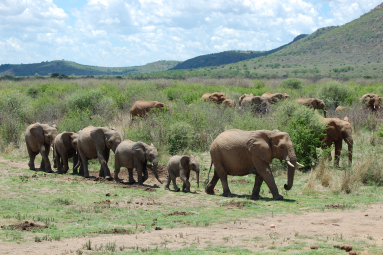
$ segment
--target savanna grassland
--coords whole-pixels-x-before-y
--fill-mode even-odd
[[[1,80],[0,85],[0,137],[1,141],[0,174],[0,250],[9,254],[121,254],[134,253],[197,254],[201,253],[256,254],[336,254],[345,253],[332,245],[350,245],[360,254],[381,254],[383,242],[382,225],[383,187],[382,153],[383,145],[382,114],[362,109],[359,99],[363,94],[374,92],[383,97],[383,81],[373,79],[357,79],[348,81],[296,79],[213,79],[192,78],[181,81],[166,79],[144,80],[112,79],[27,79],[20,81]],[[209,146],[219,133],[235,127],[243,130],[276,129],[290,133],[298,160],[307,166],[296,172],[293,188],[289,192],[282,189],[287,179],[287,164],[273,160],[272,170],[284,201],[273,201],[266,184],[261,189],[262,200],[254,201],[250,199],[255,176],[229,177],[229,186],[235,196],[227,198],[220,196],[222,189],[219,181],[216,187],[216,195],[206,195],[203,185],[197,187],[194,173],[191,178],[191,193],[167,191],[149,172],[150,178],[143,186],[109,182],[97,177],[99,162],[92,159],[89,169],[94,178],[86,179],[78,176],[50,174],[28,170],[28,156],[23,136],[27,125],[37,122],[57,125],[58,131],[78,131],[88,125],[114,127],[126,139],[154,144],[160,153],[160,178],[165,181],[167,160],[174,154],[192,154],[199,158],[202,182],[206,179],[210,163]],[[323,136],[323,113],[295,104],[294,99],[299,97],[319,97],[327,103],[328,117],[349,117],[353,130],[354,143],[353,164],[349,168],[347,160],[347,146],[343,147],[339,168],[335,168],[332,161],[327,161],[329,151],[317,149]],[[224,91],[228,97],[237,100],[244,92],[260,96],[265,92],[287,92],[292,99],[273,105],[265,115],[255,115],[250,111],[242,111],[200,101],[200,97],[206,92]],[[154,112],[145,119],[130,120],[129,108],[138,99],[155,100],[168,104],[169,109],[162,112]],[[338,105],[347,106],[344,111],[336,114],[335,109]],[[114,159],[112,154],[108,165],[113,173]],[[319,249],[311,250],[310,245],[317,245]],[[126,178],[126,169],[119,173]],[[21,222],[28,225],[20,228]]]

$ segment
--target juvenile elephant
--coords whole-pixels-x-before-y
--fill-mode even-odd
[[[349,122],[345,120],[341,120],[338,118],[323,118],[326,123],[326,136],[322,140],[322,149],[328,148],[333,144],[335,144],[335,163],[334,161],[335,166],[339,166],[339,158],[341,153],[342,147],[342,140],[344,140],[348,146],[349,165],[353,164],[352,163],[353,143],[352,130],[351,126]]]
[[[340,112],[345,110],[347,108],[343,106],[338,106],[335,110],[335,112]]]
[[[26,131],[25,138],[27,149],[30,159],[28,165],[31,170],[36,170],[35,167],[34,161],[37,154],[41,153],[42,159],[40,167],[40,170],[44,170],[48,173],[53,173],[49,159],[49,155],[51,147],[56,136],[58,135],[57,130],[55,125],[51,126],[47,124],[41,124],[37,122],[37,123],[31,125],[27,127]]]
[[[223,101],[227,99],[225,93],[221,92],[216,92],[212,93],[205,93],[201,98],[202,101],[209,101],[213,102],[217,104],[221,104]]]
[[[180,190],[176,184],[176,177],[180,177],[183,182],[183,186],[182,191],[186,192],[190,192],[190,184],[189,180],[190,176],[190,171],[195,171],[197,178],[197,184],[199,188],[199,164],[197,160],[194,156],[186,156],[188,155],[180,156],[176,155],[169,159],[167,166],[168,172],[167,182],[164,189],[169,189],[170,182],[172,181],[173,183],[174,190],[178,192]]]
[[[382,99],[376,94],[372,93],[367,94],[363,95],[361,99],[360,99],[362,103],[363,104],[372,111],[375,111],[381,108]]]
[[[236,105],[236,102],[234,100],[230,99],[225,99],[222,103],[223,105],[227,107],[232,107],[233,109]]]
[[[283,99],[288,99],[291,97],[286,93],[267,93],[269,92],[265,93],[260,97],[267,99],[268,100],[270,104],[274,104],[278,102]]]
[[[80,159],[75,166],[74,170],[75,172],[80,165],[80,160],[84,170],[84,177],[89,178],[88,164],[88,160],[91,159],[98,158],[101,165],[101,168],[99,174],[100,177],[105,177],[105,179],[111,180],[112,178],[107,164],[109,159],[110,151],[111,149],[115,153],[117,147],[121,142],[121,138],[120,134],[116,131],[105,127],[97,127],[89,126],[79,131],[77,142],[77,149]]]
[[[114,177],[115,181],[119,181],[118,175],[122,166],[128,168],[129,176],[129,182],[134,183],[135,181],[133,177],[133,168],[136,168],[137,173],[138,183],[141,185],[148,179],[147,162],[152,162],[153,166],[153,173],[158,181],[162,183],[159,178],[157,170],[158,168],[158,153],[156,148],[151,144],[150,146],[145,143],[141,142],[136,142],[129,140],[125,140],[120,143],[116,150],[115,157],[115,168]]]
[[[293,182],[296,165],[303,166],[297,162],[295,152],[289,134],[278,130],[268,131],[270,130],[245,131],[237,129],[231,129],[220,134],[213,142],[210,148],[210,153],[212,162],[210,167],[209,174],[214,163],[214,175],[212,179],[205,189],[207,194],[214,194],[214,188],[218,180],[221,180],[223,188],[223,196],[227,196],[232,195],[228,186],[227,175],[242,176],[249,174],[256,174],[255,182],[252,194],[252,199],[260,199],[259,191],[263,181],[267,184],[275,200],[280,200],[284,198],[279,193],[272,172],[269,165],[275,157],[280,160],[285,160],[288,164],[288,182],[284,186],[285,190],[289,190],[293,187]]]
[[[243,94],[239,99],[240,110],[241,109],[248,108],[251,108],[252,109],[254,113],[260,113],[264,114],[269,110],[270,106],[269,101],[266,99],[259,96],[253,96],[253,94]]]
[[[296,103],[304,105],[308,107],[312,107],[314,109],[319,109],[323,110],[324,114],[324,117],[326,117],[327,111],[326,106],[323,100],[321,100],[317,98],[299,98],[295,100]]]
[[[166,107],[169,107],[165,104],[157,101],[151,101],[141,100],[137,100],[132,106],[130,110],[131,117],[137,117],[135,116],[143,117],[145,116],[147,112],[151,111],[153,109],[158,109],[160,110]]]
[[[58,170],[57,173],[62,174],[67,172],[69,168],[68,164],[68,160],[69,158],[73,158],[73,169],[77,163],[78,159],[77,150],[77,143],[78,133],[70,132],[64,132],[59,134],[58,134],[54,140],[53,145],[53,151],[56,164]],[[75,175],[75,170],[74,173]]]

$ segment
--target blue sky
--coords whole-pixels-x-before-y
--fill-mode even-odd
[[[141,65],[159,60],[185,60],[200,55],[230,50],[269,50],[290,42],[299,34],[309,34],[322,27],[336,25],[341,25],[359,17],[380,4],[383,0],[219,0],[196,0],[190,1],[168,0],[0,0],[0,64],[35,63],[60,59],[70,60],[82,64],[102,66],[128,66]]]

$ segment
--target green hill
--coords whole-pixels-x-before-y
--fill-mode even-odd
[[[0,65],[0,75],[25,76],[32,76],[37,73],[41,76],[45,76],[51,73],[56,73],[68,75],[84,76],[91,75],[123,75],[135,73],[139,73],[158,72],[167,70],[177,65],[181,61],[159,61],[147,64],[142,66],[124,67],[103,67],[83,65],[71,61],[59,60],[54,61],[29,64],[22,64],[18,65],[8,64],[4,64]]]
[[[235,63],[245,60],[254,58],[262,56],[266,56],[278,51],[289,45],[294,42],[299,40],[303,38],[308,35],[303,34],[296,37],[291,43],[284,45],[272,50],[266,51],[228,51],[217,53],[203,55],[190,59],[178,64],[174,67],[169,70],[175,70],[196,68],[214,66],[218,66],[226,64]]]

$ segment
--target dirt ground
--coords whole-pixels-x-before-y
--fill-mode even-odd
[[[372,205],[363,209],[351,210],[342,210],[341,205],[328,205],[332,210],[324,212],[311,212],[300,214],[289,214],[263,217],[254,215],[254,217],[223,224],[215,224],[204,227],[196,227],[186,226],[182,228],[169,229],[156,225],[149,231],[133,234],[116,229],[107,233],[95,233],[96,236],[65,239],[58,241],[50,241],[36,242],[32,240],[19,244],[0,242],[0,254],[69,254],[79,249],[85,251],[85,245],[90,239],[93,247],[97,244],[98,248],[102,244],[115,243],[118,251],[119,247],[142,248],[159,248],[180,249],[192,246],[201,249],[208,246],[223,246],[232,247],[237,246],[255,251],[263,251],[274,245],[278,247],[290,246],[297,242],[305,242],[304,246],[302,251],[310,251],[310,245],[318,245],[326,242],[332,246],[346,244],[341,240],[356,241],[362,241],[379,246],[383,246],[383,203]],[[0,158],[0,162],[17,167],[27,168],[26,163],[14,162]],[[188,212],[177,211],[166,216],[169,217],[175,215],[182,216],[186,219],[192,213]],[[84,181],[106,181],[97,177],[99,172],[94,171],[90,174],[95,177]],[[161,165],[159,173],[162,180],[166,178],[166,167]],[[241,203],[233,201],[224,206],[241,208]],[[120,178],[127,182],[128,172],[123,170],[120,174]],[[158,181],[150,174],[149,183],[155,183],[159,185]],[[359,251],[363,254],[368,254],[364,251]],[[114,184],[118,185],[129,185],[127,184]]]

